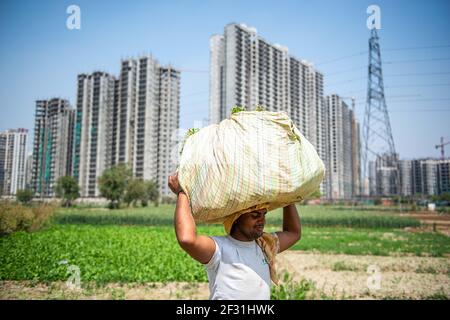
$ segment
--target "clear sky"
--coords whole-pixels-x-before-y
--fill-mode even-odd
[[[77,74],[100,70],[119,75],[121,59],[151,52],[163,64],[171,64],[183,70],[181,85],[181,128],[187,128],[208,117],[209,63],[209,36],[222,33],[225,25],[232,22],[244,23],[257,29],[258,34],[270,42],[287,46],[291,55],[314,63],[317,69],[325,74],[325,94],[337,93],[343,96],[355,96],[358,117],[362,127],[367,85],[367,55],[369,32],[366,26],[368,5],[375,4],[381,8],[381,29],[379,33],[382,51],[385,90],[395,144],[401,158],[410,158],[431,156],[438,157],[440,153],[434,147],[442,135],[450,141],[450,1],[424,0],[409,1],[321,0],[312,1],[216,0],[112,1],[100,0],[0,1],[0,130],[21,127],[28,128],[33,134],[35,100],[59,96],[66,98],[75,106]],[[67,7],[74,4],[81,8],[81,30],[70,30],[66,28]],[[446,151],[450,155],[450,146]]]

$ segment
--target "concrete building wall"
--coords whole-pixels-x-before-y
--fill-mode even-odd
[[[210,96],[209,113],[210,123],[217,123],[226,118],[230,117],[232,107],[236,105],[243,105],[249,110],[253,110],[257,105],[261,105],[268,111],[285,111],[308,140],[313,144],[322,160],[327,163],[327,151],[326,115],[323,94],[323,75],[315,69],[313,65],[289,55],[288,48],[277,44],[271,44],[257,34],[256,29],[245,25],[232,23],[224,27],[224,35],[214,35],[210,40]],[[326,194],[326,184],[322,184],[321,189],[322,194]]]
[[[176,159],[177,148],[176,132],[179,127],[180,115],[179,117],[180,105],[180,77],[181,75],[179,71],[169,66],[160,68],[159,104],[158,143],[157,175],[156,180],[162,196],[169,196],[171,192],[167,185],[167,177],[175,172],[177,164]]]
[[[180,71],[170,66],[166,67],[160,65],[157,60],[150,56],[140,56],[142,57],[129,59],[122,61],[122,68],[119,83],[115,85],[119,92],[115,94],[113,122],[113,138],[116,152],[112,155],[113,163],[126,163],[132,170],[134,177],[146,180],[153,180],[157,183],[159,191],[162,196],[170,195],[170,191],[167,187],[167,176],[175,171],[176,162],[171,161],[171,152],[176,142],[172,138],[179,126],[180,92]]]
[[[221,105],[224,105],[224,98],[225,94],[224,87],[225,64],[224,55],[225,46],[224,41],[224,36],[220,35],[215,35],[210,38],[210,65],[209,88],[209,123],[218,123],[222,119],[221,110]]]
[[[16,194],[17,190],[26,188],[26,161],[27,153],[28,129],[12,129],[0,133],[0,187],[3,195],[12,195]]]
[[[77,108],[76,115],[74,157],[73,174],[79,183],[82,197],[96,197],[100,195],[97,182],[98,178],[106,168],[110,167],[112,163],[112,153],[111,145],[113,141],[112,128],[113,123],[114,93],[114,88],[115,80],[113,76],[103,72],[95,72],[91,74],[79,74],[78,79]]]
[[[51,197],[55,194],[54,189],[57,179],[62,176],[67,176],[72,174],[72,155],[75,113],[68,101],[60,98],[55,98],[48,100],[40,100],[36,101],[35,130],[34,134],[32,184],[33,189],[38,197]]]
[[[400,160],[399,162],[400,184],[401,188],[399,193],[403,196],[411,196],[412,194],[412,162],[409,160]]]

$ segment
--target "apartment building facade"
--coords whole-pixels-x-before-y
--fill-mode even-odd
[[[91,74],[78,74],[77,92],[76,119],[74,137],[73,164],[73,176],[78,181],[80,188],[80,193],[82,197],[95,197],[100,196],[98,185],[98,177],[102,174],[105,169],[110,167],[112,163],[112,154],[113,150],[112,141],[115,78],[107,73],[103,72],[95,72]]]
[[[113,117],[112,143],[113,149],[112,164],[127,163],[132,170],[134,177],[146,180],[153,180],[157,183],[159,191],[162,196],[170,196],[170,191],[167,186],[167,176],[175,171],[177,162],[172,160],[171,153],[176,145],[176,140],[171,138],[179,127],[180,93],[180,71],[170,66],[161,66],[156,59],[150,56],[144,56],[137,58],[122,60],[120,79],[115,84],[116,90]]]
[[[27,129],[20,128],[18,129],[12,129],[0,133],[0,190],[2,195],[15,195],[17,191],[26,187],[26,174],[28,131]]]
[[[53,197],[55,194],[54,189],[57,179],[62,176],[72,175],[72,156],[74,131],[75,113],[67,100],[59,98],[55,98],[47,100],[40,100],[36,101],[36,107],[34,133],[33,154],[32,179],[32,187],[37,197]]]
[[[360,157],[359,124],[356,119],[354,112],[343,100],[339,95],[334,94],[325,97],[326,112],[325,117],[327,139],[325,140],[326,152],[328,156],[326,179],[326,190],[328,190],[327,198],[332,199],[350,199],[359,195],[360,167]]]
[[[315,69],[312,64],[294,57],[289,54],[288,48],[277,44],[271,44],[257,34],[257,30],[242,24],[231,23],[224,27],[224,35],[213,35],[210,39],[210,86],[209,115],[210,123],[217,123],[224,119],[229,118],[232,106],[239,105],[246,106],[247,110],[251,110],[257,105],[262,105],[267,111],[285,111],[302,133],[315,147],[322,160],[327,163],[327,151],[326,116],[323,92],[323,75]],[[321,187],[322,194],[327,193],[324,183]]]
[[[402,191],[405,190],[401,195],[408,196],[425,196],[436,195],[448,192],[450,192],[450,170],[449,172],[450,164],[450,159],[445,159],[428,158],[424,159],[400,160],[400,171],[403,178],[401,182]]]

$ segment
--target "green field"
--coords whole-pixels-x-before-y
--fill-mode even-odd
[[[392,212],[386,212],[379,210],[375,210],[352,208],[346,208],[326,206],[297,206],[302,222],[303,226],[324,227],[374,228],[393,228],[416,227],[420,227],[420,222],[414,219],[400,217]],[[54,220],[58,224],[80,224],[103,225],[145,225],[172,226],[173,223],[174,205],[162,205],[157,207],[111,210],[104,208],[89,208],[81,209],[77,208],[69,209],[60,209]],[[267,225],[282,225],[282,209],[278,209],[271,212],[267,215]]]
[[[107,209],[60,209],[49,227],[34,233],[18,232],[0,239],[0,280],[20,280],[53,281],[67,279],[67,265],[77,265],[82,271],[83,281],[94,281],[99,283],[114,282],[164,282],[177,281],[200,282],[208,281],[203,267],[192,259],[178,246],[173,228],[173,216],[174,206],[165,205],[158,207],[142,208],[111,211]],[[450,238],[438,233],[411,233],[401,229],[408,226],[418,227],[417,220],[406,219],[393,214],[354,210],[350,211],[329,207],[298,206],[303,226],[302,239],[291,249],[328,253],[342,253],[356,255],[407,255],[440,257],[450,252]],[[268,214],[267,231],[275,231],[281,227],[281,210]],[[202,225],[197,228],[199,234],[224,235],[223,228],[219,225]]]

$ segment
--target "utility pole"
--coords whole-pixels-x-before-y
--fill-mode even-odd
[[[444,141],[444,137],[440,137],[442,138],[440,139],[441,143],[436,145],[435,146],[436,149],[441,148],[441,159],[443,160],[445,157],[444,146],[450,144],[450,141]]]
[[[376,29],[372,29],[369,41],[369,56],[367,97],[363,128],[362,173],[363,195],[370,195],[369,175],[369,161],[375,165],[375,175],[380,177],[376,183],[376,195],[388,195],[399,194],[400,188],[398,162],[398,155],[395,148],[389,116],[385,99],[382,65],[379,40]],[[386,189],[386,182],[388,185]]]

